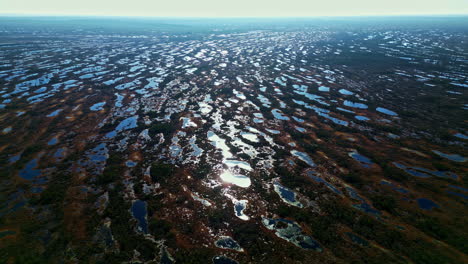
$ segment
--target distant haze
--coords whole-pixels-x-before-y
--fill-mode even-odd
[[[171,17],[297,17],[320,16],[356,16],[379,15],[416,15],[439,14],[468,14],[468,0],[350,0],[225,0],[99,0],[0,0],[0,14],[30,15],[91,15],[114,16],[148,16]]]

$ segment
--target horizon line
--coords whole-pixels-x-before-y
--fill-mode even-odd
[[[468,13],[434,13],[414,14],[410,13],[406,14],[367,14],[345,15],[322,15],[300,16],[180,16],[176,15],[166,16],[154,15],[156,16],[142,15],[123,15],[115,14],[117,15],[101,14],[66,14],[50,13],[52,14],[44,13],[0,13],[0,17],[71,17],[94,18],[164,18],[168,18],[185,19],[189,18],[208,19],[231,19],[240,18],[238,19],[247,18],[268,19],[275,18],[279,19],[284,18],[295,18],[299,19],[310,18],[351,18],[374,17],[455,17],[464,16],[468,17]]]

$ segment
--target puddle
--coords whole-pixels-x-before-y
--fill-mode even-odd
[[[405,194],[409,193],[410,192],[406,189],[402,187],[398,187],[398,186],[386,180],[382,180],[381,183],[382,185],[386,185],[389,186],[395,191]]]
[[[383,113],[387,115],[393,116],[397,116],[397,113],[394,112],[385,108],[379,107],[378,107],[375,109],[379,112]]]
[[[225,160],[223,163],[229,167],[231,168],[233,167],[237,167],[248,171],[252,171],[252,170],[251,166],[247,162],[236,160]]]
[[[468,189],[460,186],[452,185],[448,185],[448,187],[462,191],[467,192],[468,192]]]
[[[97,103],[90,107],[90,110],[93,111],[99,111],[105,109],[103,108],[106,103],[107,102],[99,102],[101,103]]]
[[[298,158],[307,164],[312,167],[315,167],[315,164],[308,154],[303,152],[300,152],[296,150],[292,150],[291,153],[294,156]]]
[[[275,234],[279,237],[291,243],[292,243],[298,247],[305,249],[312,249],[318,252],[322,252],[321,246],[310,236],[304,234],[300,226],[296,222],[284,219],[275,219],[263,218],[262,221],[263,224],[267,229],[275,231]]]
[[[135,167],[138,163],[131,160],[129,160],[125,162],[125,165],[130,168]]]
[[[189,141],[189,143],[193,151],[190,154],[192,157],[197,158],[201,156],[203,152],[204,151],[200,148],[198,146],[195,142],[196,142],[196,139],[195,134]]]
[[[353,102],[348,100],[345,100],[343,104],[346,106],[354,108],[363,109],[367,109],[368,107],[367,105],[360,103]]]
[[[146,202],[139,200],[137,200],[133,202],[131,209],[132,214],[134,217],[138,222],[138,230],[146,234],[147,232],[148,234],[148,228],[147,221],[146,216],[147,218],[147,213]]]
[[[468,159],[464,157],[457,154],[449,154],[443,153],[439,151],[435,150],[433,150],[431,151],[441,157],[448,159],[452,161],[459,162],[466,162]]]
[[[344,89],[340,89],[339,92],[340,93],[344,95],[353,95],[354,93],[348,90]]]
[[[233,184],[237,186],[242,188],[246,188],[250,186],[251,185],[251,181],[250,178],[244,175],[238,174],[236,174],[228,170],[227,170],[223,172],[222,172],[220,176],[221,180],[227,183]]]
[[[244,251],[240,246],[235,240],[228,236],[221,236],[219,240],[215,241],[215,244],[218,248],[236,250],[234,251],[242,252]]]
[[[108,133],[107,133],[105,137],[108,138],[112,138],[116,136],[118,132],[119,132],[137,127],[137,122],[138,116],[133,116],[126,119],[119,123],[119,124],[115,129],[115,130]]]
[[[295,128],[298,132],[305,133],[306,131],[306,129],[298,126],[295,126]]]
[[[275,182],[274,185],[274,189],[275,191],[280,197],[283,201],[289,204],[297,207],[302,208],[304,207],[303,204],[296,199],[297,198],[297,194],[293,191],[283,186],[277,182]]]
[[[330,90],[330,88],[325,86],[319,86],[318,89],[319,91],[324,92],[329,92]]]
[[[462,139],[468,139],[468,136],[464,134],[460,133],[456,133],[455,135],[454,133],[454,136]]]
[[[468,195],[456,192],[449,190],[445,191],[449,194],[454,195],[460,197],[464,199],[468,199]]]
[[[246,132],[242,132],[240,133],[243,138],[249,140],[247,141],[255,142],[259,142],[259,140],[256,134]]]
[[[309,177],[315,181],[319,183],[323,183],[324,185],[335,193],[339,195],[343,195],[343,193],[337,188],[333,185],[328,182],[322,178],[314,175],[314,172],[310,171],[307,172],[308,177]]]
[[[272,113],[276,119],[281,120],[290,120],[289,117],[285,116],[281,111],[281,110],[274,108],[276,109],[271,110]]]
[[[192,193],[191,195],[193,199],[201,203],[203,203],[201,204],[208,207],[212,206],[211,202],[210,202],[207,200],[202,198],[198,195],[196,193]]]
[[[14,156],[13,156],[8,159],[10,164],[13,163],[18,162],[16,161],[20,160],[21,156],[21,152],[20,154],[18,154]]]
[[[348,194],[352,199],[357,200],[362,202],[366,201],[357,193],[357,191],[351,187],[347,186],[346,185],[346,189],[348,193]]]
[[[393,161],[393,165],[403,170],[409,174],[417,177],[424,178],[428,178],[432,176],[430,175],[443,178],[459,179],[457,175],[451,172],[447,171],[431,171],[431,170],[419,167],[407,166],[404,165]]]
[[[440,206],[436,204],[436,203],[429,199],[425,198],[420,198],[416,199],[417,202],[419,207],[424,210],[430,210],[434,208],[439,208]]]
[[[205,115],[209,113],[213,110],[213,107],[210,105],[204,102],[199,102],[200,112],[204,115]]]
[[[54,111],[53,112],[46,116],[47,117],[54,117],[58,115],[62,110],[63,109],[59,109]]]
[[[191,121],[191,119],[186,117],[182,117],[181,120],[183,121],[182,128],[183,129],[190,127],[197,127],[197,124]]]
[[[360,116],[359,115],[355,116],[356,119],[360,121],[369,121],[370,119],[364,116]]]
[[[229,148],[226,144],[225,141],[226,143],[225,139],[222,139],[212,131],[208,131],[207,133],[207,137],[211,144],[218,149],[222,151],[223,159],[228,159],[233,157],[232,153],[231,153]]]
[[[56,158],[58,160],[62,160],[65,156],[65,154],[66,148],[60,148],[53,154],[54,158]]]
[[[286,85],[286,78],[282,77],[280,77],[282,78],[278,77],[273,81],[276,83],[280,85],[285,87]]]
[[[348,155],[360,163],[363,167],[368,168],[370,168],[373,164],[373,162],[368,158],[360,154],[355,150],[349,153],[348,154]]]
[[[53,145],[57,144],[58,140],[56,137],[54,137],[50,139],[47,144],[50,146]]]
[[[268,129],[265,130],[272,134],[280,134],[280,131],[276,130]]]
[[[240,218],[240,219],[245,221],[249,220],[249,218],[248,216],[244,214],[244,209],[245,211],[248,201],[246,200],[239,200],[234,203],[234,210],[236,217]]]
[[[38,161],[37,159],[33,159],[27,163],[24,169],[20,170],[19,175],[22,178],[26,180],[30,181],[35,178],[41,175],[41,170],[37,169],[35,169],[38,165]]]

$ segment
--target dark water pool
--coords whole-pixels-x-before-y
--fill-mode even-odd
[[[436,204],[436,203],[429,199],[425,198],[418,198],[416,200],[420,208],[424,210],[430,210],[434,208],[439,208],[440,206]]]
[[[137,220],[139,224],[139,227],[144,234],[148,233],[148,229],[147,218],[146,220],[147,213],[146,202],[139,200],[137,200],[133,202],[131,209],[133,215]]]

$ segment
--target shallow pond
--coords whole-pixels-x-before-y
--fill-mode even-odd
[[[239,174],[235,174],[232,172],[228,170],[227,170],[223,172],[222,172],[220,176],[221,180],[227,183],[230,183],[242,188],[246,188],[250,186],[251,185],[251,181],[250,178],[244,175]]]
[[[462,139],[468,139],[468,136],[464,134],[460,133],[456,133],[455,135],[454,133],[454,136]]]
[[[274,109],[270,111],[272,112],[272,113],[276,119],[281,120],[290,120],[289,117],[285,116],[279,109]]]
[[[218,149],[219,149],[222,151],[223,159],[228,159],[233,157],[232,153],[230,151],[229,147],[226,145],[225,140],[226,139],[222,139],[216,134],[212,131],[208,131],[207,133],[207,137],[211,144]]]
[[[38,161],[37,159],[33,159],[27,163],[24,169],[20,170],[19,175],[22,178],[30,181],[35,178],[41,175],[41,170],[37,169],[35,169],[38,165]]]
[[[358,103],[347,100],[345,100],[343,104],[346,106],[356,108],[363,109],[367,109],[368,107],[368,106],[362,103]]]
[[[319,91],[324,92],[329,92],[330,90],[330,88],[325,86],[319,86],[318,89]]]
[[[184,129],[188,127],[197,127],[197,124],[191,121],[191,119],[186,117],[183,117],[181,118],[183,122],[182,127],[182,129]]]
[[[118,132],[119,132],[137,127],[137,124],[138,116],[132,116],[120,122],[118,126],[115,129],[115,130],[108,133],[106,135],[107,138],[112,138],[116,136]]]
[[[348,154],[348,155],[360,163],[363,167],[368,168],[370,168],[373,164],[373,162],[368,158],[360,154],[355,150],[349,153]]]
[[[354,93],[348,90],[344,89],[340,89],[339,92],[340,93],[344,95],[353,95]]]
[[[459,162],[466,162],[468,159],[460,155],[456,154],[448,154],[435,150],[433,150],[431,151],[441,157],[448,159],[452,161]]]
[[[105,102],[101,102],[97,103],[90,107],[90,110],[93,111],[99,111],[104,109],[103,106],[107,103]]]
[[[274,185],[274,189],[275,191],[280,197],[283,201],[291,205],[301,208],[303,207],[303,204],[296,199],[296,193],[288,188],[285,187],[280,184],[281,183],[275,182]]]
[[[215,240],[215,245],[220,248],[225,249],[229,249],[241,252],[243,252],[243,250],[237,242],[232,238],[228,236],[223,236],[221,237],[216,242]]]
[[[131,160],[127,160],[125,163],[126,166],[130,168],[135,167],[138,163]]]
[[[144,233],[148,233],[148,226],[146,216],[147,218],[147,213],[146,202],[139,200],[137,200],[133,202],[131,209],[132,214],[134,217],[138,222],[138,229]]]
[[[348,193],[348,194],[352,199],[364,202],[364,199],[358,194],[356,190],[351,187],[347,186],[346,189]]]
[[[55,137],[54,137],[50,139],[47,144],[50,145],[48,146],[55,145],[58,141],[59,140]]]
[[[249,220],[249,218],[244,212],[244,211],[246,208],[248,201],[246,200],[237,200],[239,201],[235,201],[234,206],[234,210],[236,217],[237,217],[245,221]]]
[[[238,160],[225,160],[223,163],[229,167],[237,167],[251,172],[252,168],[247,162]]]
[[[449,194],[454,195],[460,197],[464,199],[468,199],[468,195],[456,192],[449,190],[445,191]]]
[[[54,117],[58,115],[62,110],[63,109],[60,109],[56,110],[46,116],[47,117]]]
[[[315,164],[312,159],[307,153],[298,151],[296,150],[291,150],[290,154],[291,153],[294,156],[298,158],[310,166],[313,167],[315,166]]]
[[[360,121],[369,121],[370,119],[364,116],[356,115],[358,116],[355,116],[356,119]]]
[[[422,178],[427,178],[431,177],[431,175],[438,177],[445,178],[458,179],[457,175],[451,172],[447,171],[433,171],[425,168],[410,166],[406,166],[402,164],[395,162],[392,163],[397,167],[414,176]]]
[[[315,181],[319,183],[323,183],[324,185],[335,193],[339,195],[342,195],[343,193],[333,185],[328,182],[322,178],[314,175],[314,172],[310,171],[308,171],[306,175]]]
[[[321,246],[310,236],[304,234],[300,226],[296,222],[284,219],[275,219],[263,218],[262,221],[263,224],[267,229],[275,231],[275,234],[279,237],[287,241],[292,243],[298,247],[305,249],[310,249],[314,250],[318,252],[322,252]]]
[[[424,210],[430,210],[434,208],[439,208],[440,206],[436,204],[436,203],[429,199],[425,198],[418,198],[416,200],[420,208]]]
[[[380,107],[378,107],[375,109],[379,112],[383,113],[387,115],[393,116],[397,116],[397,113],[394,112],[388,109]]]
[[[21,153],[19,154],[18,154],[9,158],[8,161],[9,159],[9,163],[14,163],[18,161],[21,157]]]
[[[59,160],[63,159],[65,156],[65,154],[66,148],[60,148],[53,154],[54,158],[55,158]]]

